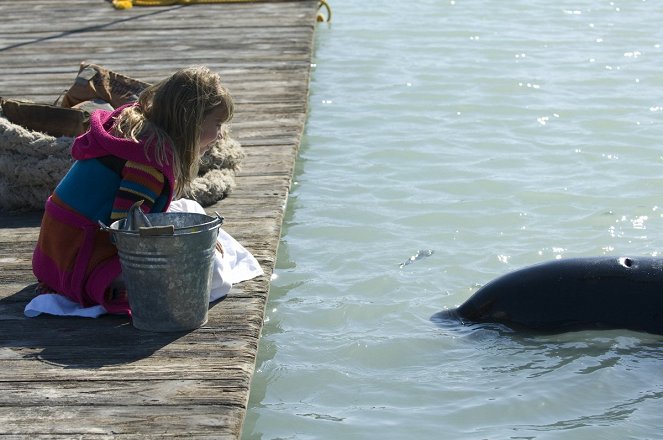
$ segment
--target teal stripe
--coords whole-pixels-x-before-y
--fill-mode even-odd
[[[111,212],[117,189],[120,183],[120,177],[107,167],[95,159],[75,162],[70,170],[56,187],[55,192],[60,199],[72,209],[78,212],[94,222],[100,220],[106,222],[110,219]]]

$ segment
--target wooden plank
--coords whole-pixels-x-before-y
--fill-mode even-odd
[[[88,437],[103,435],[110,437],[132,435],[136,438],[171,438],[175,437],[233,439],[237,437],[227,431],[240,431],[243,415],[241,408],[228,405],[151,405],[133,405],[129,406],[113,405],[62,406],[53,404],[27,407],[14,406],[6,408],[0,413],[0,421],[6,433],[15,437],[35,438],[37,436],[48,438],[59,436],[67,438]],[[149,408],[149,417],[142,416]],[[80,420],[89,422],[81,426]]]
[[[225,216],[224,228],[252,252],[265,270],[264,276],[234,286],[227,298],[210,306],[208,323],[193,332],[153,333],[135,330],[126,317],[106,315],[97,319],[44,316],[28,319],[22,312],[34,295],[34,278],[31,271],[31,254],[39,232],[41,213],[0,213],[0,371],[0,433],[15,438],[115,438],[239,438],[245,414],[271,276],[274,268],[284,211],[306,116],[310,67],[317,0],[301,0],[144,8],[116,11],[104,0],[24,0],[0,2],[0,96],[50,104],[74,81],[80,61],[92,62],[151,83],[188,64],[205,64],[221,73],[237,104],[232,130],[246,152],[232,195],[208,209]]]

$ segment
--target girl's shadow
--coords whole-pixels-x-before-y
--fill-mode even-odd
[[[134,328],[127,316],[111,315],[104,315],[98,318],[59,317],[44,314],[34,318],[27,318],[23,312],[26,305],[34,296],[34,284],[0,300],[0,356],[20,357],[22,359],[32,359],[69,368],[98,368],[111,365],[128,364],[148,357],[160,349],[187,335],[190,331],[167,333],[146,332]]]

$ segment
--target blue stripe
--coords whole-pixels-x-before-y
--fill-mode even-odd
[[[75,162],[70,170],[61,181],[55,190],[56,194],[65,204],[94,222],[101,220],[105,222],[109,222],[113,202],[121,179],[118,175],[96,160],[93,159]]]

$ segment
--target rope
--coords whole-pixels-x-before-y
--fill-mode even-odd
[[[332,14],[331,8],[327,1],[325,0],[320,0],[318,10],[322,9],[324,7],[327,12],[327,16],[325,20],[325,16],[321,13],[318,13],[316,18],[317,22],[331,22]]]
[[[204,4],[237,3],[246,3],[255,1],[257,0],[112,0],[112,4],[115,9],[128,9],[134,6],[166,6],[181,5]],[[331,22],[332,14],[331,8],[326,0],[320,0],[318,10],[325,8],[327,13],[326,19],[322,13],[318,13],[316,18],[317,22]]]
[[[257,0],[113,0],[112,3],[116,9],[128,9],[134,6],[166,6],[181,5],[227,3],[244,3],[253,2]]]

